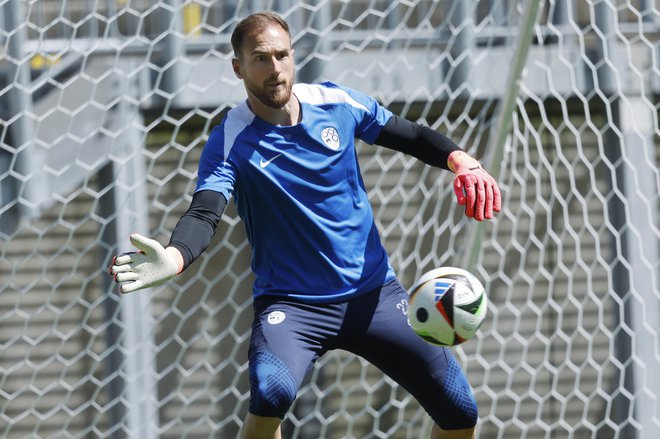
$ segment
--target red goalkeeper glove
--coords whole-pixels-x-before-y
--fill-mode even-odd
[[[449,168],[456,174],[453,183],[454,191],[456,195],[458,204],[465,207],[465,215],[478,221],[486,219],[492,219],[495,212],[501,211],[501,194],[497,183],[494,178],[483,169],[477,160],[471,157],[466,153],[462,151],[455,151],[449,155],[448,164]]]

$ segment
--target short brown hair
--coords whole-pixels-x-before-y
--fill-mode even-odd
[[[240,21],[234,30],[231,37],[231,43],[235,56],[238,57],[240,53],[241,47],[246,34],[253,31],[260,31],[264,29],[269,25],[274,24],[279,26],[286,31],[287,35],[291,38],[290,30],[288,25],[284,19],[274,12],[267,11],[252,14]]]

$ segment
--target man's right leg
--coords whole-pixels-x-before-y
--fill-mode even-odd
[[[249,351],[249,366],[250,396],[249,413],[246,417],[241,432],[241,438],[246,439],[269,438],[281,438],[280,424],[294,400],[299,387],[305,375],[317,358],[325,352],[323,345],[328,334],[324,323],[325,319],[336,320],[328,316],[320,315],[320,310],[328,313],[331,306],[309,306],[291,301],[269,298],[258,298],[255,302],[255,313]]]
[[[248,413],[244,421],[241,431],[240,439],[281,439],[281,427],[280,429],[281,420],[277,417],[264,417],[255,415],[251,413]]]

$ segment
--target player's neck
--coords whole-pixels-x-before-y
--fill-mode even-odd
[[[292,126],[301,122],[302,114],[299,101],[293,92],[288,102],[282,108],[275,108],[265,105],[256,98],[248,99],[248,104],[252,112],[260,118],[271,124],[279,126]]]

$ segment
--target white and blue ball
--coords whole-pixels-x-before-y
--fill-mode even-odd
[[[487,298],[483,284],[471,273],[463,269],[454,267],[441,267],[429,271],[419,278],[410,291],[408,316],[413,330],[422,338],[431,344],[445,346],[454,346],[462,343],[473,337],[485,319],[487,311]]]

